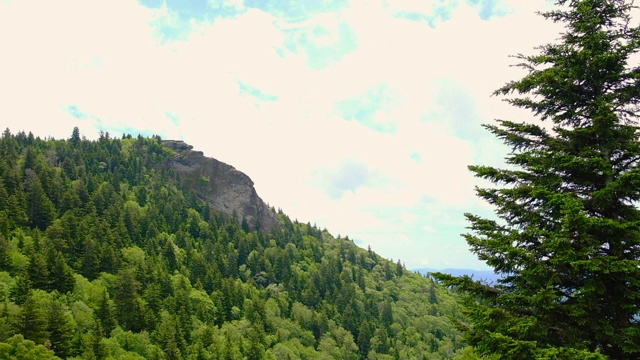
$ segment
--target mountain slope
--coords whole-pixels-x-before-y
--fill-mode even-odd
[[[96,141],[82,140],[76,128],[70,140],[43,140],[28,134],[5,131],[0,141],[0,298],[0,352],[29,349],[50,357],[50,348],[59,358],[136,359],[448,359],[467,352],[450,318],[463,321],[454,296],[431,281],[356,245],[307,224],[292,222],[284,213],[272,214],[277,223],[257,229],[260,207],[237,207],[241,212],[222,213],[214,209],[216,197],[206,192],[208,182],[196,183],[177,167],[207,162],[189,149],[178,150],[157,137],[113,139],[103,135]],[[210,183],[221,183],[213,170],[207,178]],[[248,205],[260,205],[256,197],[249,196]],[[185,165],[185,155],[199,159]],[[193,171],[195,177],[210,173]]]

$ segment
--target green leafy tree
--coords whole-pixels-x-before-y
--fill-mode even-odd
[[[497,95],[506,95],[510,105],[529,110],[542,121],[516,122],[502,120],[486,127],[513,150],[506,158],[509,170],[480,165],[469,167],[477,176],[492,181],[497,187],[477,189],[478,196],[495,206],[499,221],[467,214],[472,232],[464,236],[474,252],[504,278],[495,287],[465,278],[437,275],[443,282],[466,292],[470,325],[467,338],[480,354],[498,354],[505,359],[545,358],[580,359],[608,357],[614,359],[636,359],[640,357],[640,213],[637,205],[640,198],[640,148],[637,114],[640,97],[640,68],[628,65],[640,46],[640,29],[631,24],[632,2],[621,0],[557,0],[558,9],[542,13],[544,18],[566,25],[558,42],[539,47],[536,56],[517,55],[528,75],[495,91]]]
[[[5,342],[0,343],[0,358],[4,359],[27,360],[50,360],[61,359],[53,354],[55,353],[42,345],[36,345],[33,341],[25,339],[21,334],[17,334],[9,339]]]

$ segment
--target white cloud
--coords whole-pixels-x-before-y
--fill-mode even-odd
[[[178,16],[167,8],[149,9],[131,2],[88,3],[80,0],[49,2],[28,1],[0,3],[0,103],[0,120],[14,132],[23,129],[41,136],[68,137],[76,124],[86,136],[95,137],[99,127],[119,137],[119,131],[138,131],[187,140],[198,149],[249,174],[263,199],[296,218],[363,241],[385,257],[404,260],[409,267],[427,262],[432,265],[478,266],[471,254],[459,255],[467,246],[457,234],[464,231],[462,211],[485,208],[473,195],[475,180],[465,167],[475,162],[499,162],[500,146],[487,137],[473,137],[480,122],[523,115],[488,95],[498,87],[521,74],[508,56],[519,52],[531,53],[534,46],[556,38],[558,30],[533,14],[545,1],[505,1],[511,14],[482,21],[476,8],[460,1],[451,11],[449,20],[438,20],[437,27],[392,16],[399,10],[430,14],[441,2],[353,2],[350,7],[295,23],[236,1],[221,1],[217,5],[241,11],[233,16],[188,22],[190,33],[170,42],[158,35],[158,26],[174,26]],[[383,109],[373,116],[373,123],[393,124],[393,133],[382,132],[342,118],[335,107],[345,100],[356,99],[381,86],[385,87]],[[358,163],[366,181],[352,184],[337,184],[348,158]],[[314,69],[314,51],[344,46]],[[303,49],[302,41],[312,41],[314,46],[294,53],[286,42],[294,41]],[[278,100],[268,102],[247,94],[247,87]],[[78,120],[68,110],[71,105],[88,116]],[[446,245],[453,249],[451,255],[442,248]]]
[[[437,232],[437,229],[433,228],[435,227],[427,226],[423,226],[422,229],[424,232],[429,233],[433,233]]]

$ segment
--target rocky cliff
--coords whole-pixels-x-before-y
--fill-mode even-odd
[[[175,171],[181,184],[193,189],[198,197],[209,204],[213,209],[229,216],[236,216],[240,222],[245,219],[250,229],[260,229],[268,231],[278,224],[278,220],[273,212],[257,194],[252,180],[245,174],[237,170],[232,166],[212,158],[206,157],[199,151],[194,151],[192,146],[180,141],[168,140],[163,143],[176,153],[168,160],[168,166]]]

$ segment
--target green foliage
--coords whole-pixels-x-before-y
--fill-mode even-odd
[[[637,118],[640,68],[628,65],[640,46],[640,29],[633,26],[630,17],[632,2],[620,0],[556,1],[560,8],[541,15],[566,27],[558,42],[540,47],[537,56],[517,55],[528,74],[520,80],[511,82],[497,91],[497,95],[508,95],[507,101],[514,106],[530,110],[542,120],[551,122],[550,127],[534,122],[498,121],[498,125],[485,126],[513,150],[506,160],[510,169],[498,169],[487,166],[470,166],[471,172],[498,185],[494,188],[476,190],[478,195],[496,207],[497,221],[467,214],[472,233],[465,236],[474,252],[504,278],[496,285],[481,284],[470,279],[438,275],[443,282],[467,293],[467,312],[472,324],[459,324],[467,329],[467,338],[480,354],[498,354],[505,359],[637,359],[640,355],[640,213],[637,205],[640,198],[640,147]]]
[[[465,347],[449,318],[461,318],[455,298],[427,278],[407,272],[400,263],[383,259],[371,250],[362,250],[348,239],[335,238],[313,226],[292,221],[281,212],[277,214],[281,224],[270,233],[251,231],[234,217],[223,217],[195,198],[193,190],[182,186],[167,164],[172,152],[156,137],[115,139],[103,133],[98,141],[83,140],[77,127],[69,140],[43,140],[5,131],[0,140],[0,307],[0,352],[0,358],[29,358],[23,350],[45,358],[53,353],[60,358],[77,359],[344,359],[415,359],[428,354],[430,359],[449,359]],[[431,299],[438,294],[432,308],[424,307]]]
[[[33,341],[24,339],[22,335],[19,334],[12,337],[5,342],[0,342],[0,358],[10,360],[50,360],[61,359],[53,354],[55,353],[42,345],[36,345]]]

